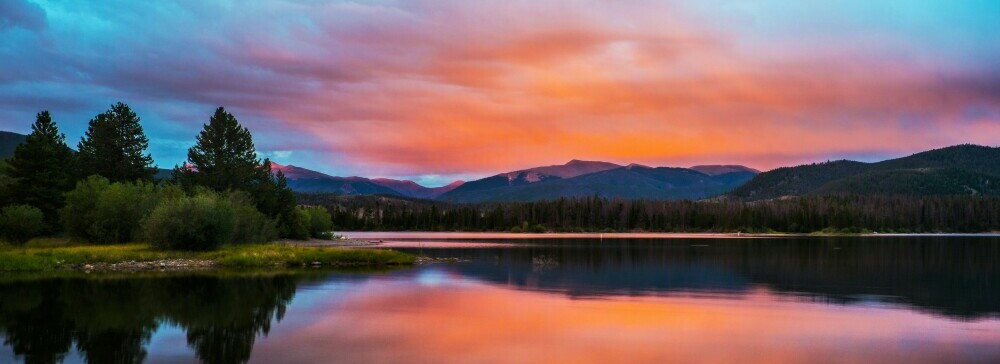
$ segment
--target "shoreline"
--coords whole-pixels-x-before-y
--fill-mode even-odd
[[[414,265],[418,257],[388,249],[361,249],[356,246],[299,246],[282,242],[262,244],[227,246],[215,251],[165,251],[155,249],[148,244],[96,245],[74,245],[63,241],[60,245],[16,247],[12,246],[0,246],[0,274],[16,272],[43,272],[74,271],[81,272],[104,271],[132,272],[143,271],[192,271],[228,268],[239,269],[279,269],[309,267],[377,267]]]
[[[992,233],[832,234],[770,233],[756,234],[734,233],[499,233],[477,232],[337,232],[346,238],[328,240],[314,239],[303,241],[283,240],[262,244],[227,246],[215,251],[202,252],[157,250],[146,244],[100,245],[81,245],[59,240],[54,244],[50,241],[23,247],[0,245],[0,274],[27,272],[125,272],[183,272],[234,269],[253,269],[276,270],[304,268],[365,268],[418,265],[456,262],[456,259],[437,259],[403,253],[392,249],[402,243],[417,241],[446,242],[450,244],[473,243],[478,240],[582,239],[734,239],[787,238],[825,238],[848,237],[860,238],[901,237],[967,237],[1000,238],[1000,233]]]
[[[548,239],[571,238],[600,239],[671,239],[690,238],[694,239],[717,238],[791,238],[814,237],[1000,237],[1000,232],[978,233],[821,233],[668,233],[652,232],[630,233],[563,233],[559,232],[543,233],[476,232],[431,232],[397,231],[374,232],[370,231],[336,232],[351,241],[361,241],[365,243],[355,246],[378,246],[379,240],[450,239],[482,239],[486,240],[505,239],[513,240],[526,239]],[[318,246],[338,246],[334,245],[316,245]]]

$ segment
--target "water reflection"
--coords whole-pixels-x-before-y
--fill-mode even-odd
[[[187,333],[187,342],[201,360],[211,363],[239,363],[248,361],[257,334],[269,332],[273,320],[281,320],[296,290],[295,277],[291,275],[258,275],[231,277],[208,275],[190,275],[165,278],[79,278],[14,280],[0,284],[0,329],[4,337],[4,344],[26,363],[52,363],[61,361],[74,345],[83,359],[90,363],[140,363],[147,358],[146,346],[152,333],[164,322],[183,328]]]
[[[838,306],[784,299],[765,289],[752,289],[737,297],[691,295],[623,297],[607,296],[576,299],[560,294],[529,290],[512,290],[494,283],[486,283],[447,273],[446,267],[424,267],[406,275],[430,274],[441,278],[423,285],[413,284],[414,280],[369,281],[354,288],[353,294],[333,302],[321,300],[293,316],[255,348],[253,363],[313,363],[334,361],[352,363],[618,363],[627,363],[884,362],[908,363],[967,362],[996,363],[1000,358],[1000,321],[957,322],[908,310],[860,305]]]
[[[493,362],[1000,362],[1000,242],[998,238],[953,238],[661,239],[479,241],[471,248],[454,248],[454,244],[399,244],[407,250],[430,256],[462,258],[462,263],[429,265],[387,272],[345,272],[311,271],[275,274],[198,273],[28,278],[0,277],[0,362],[55,363],[91,363],[188,362],[227,363],[405,362],[442,363]]]
[[[889,237],[883,238],[817,237],[812,238],[724,239],[540,239],[518,241],[522,245],[488,247],[480,243],[476,249],[455,248],[453,244],[431,249],[417,242],[397,243],[397,249],[435,257],[457,257],[471,262],[448,267],[457,273],[524,289],[559,291],[577,297],[612,295],[660,295],[692,291],[737,294],[761,284],[784,294],[816,296],[826,301],[848,303],[873,299],[910,305],[933,313],[963,319],[1000,316],[1000,237]],[[538,257],[543,257],[552,264],[538,264]]]

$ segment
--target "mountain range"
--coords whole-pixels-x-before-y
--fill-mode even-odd
[[[573,160],[565,164],[539,167],[503,173],[470,182],[457,181],[445,186],[433,188],[424,187],[412,181],[381,178],[372,179],[361,177],[335,177],[300,167],[272,164],[272,169],[284,173],[290,187],[297,192],[312,193],[333,193],[347,195],[393,195],[412,198],[438,200],[462,203],[528,201],[573,197],[596,196],[632,199],[697,199],[727,192],[752,178],[759,171],[741,166],[699,166],[690,169],[661,167],[655,168],[635,164],[624,166],[606,162]]]
[[[637,164],[623,165],[598,161],[572,160],[565,164],[537,167],[502,173],[469,182],[457,181],[442,187],[425,187],[413,181],[382,178],[338,177],[296,166],[273,164],[271,169],[283,171],[293,191],[308,193],[334,193],[344,195],[390,195],[410,198],[465,203],[548,200],[563,197],[597,196],[630,199],[701,199],[713,197],[751,201],[808,195],[837,194],[927,195],[1000,195],[1000,148],[974,145],[957,145],[873,163],[843,160],[780,168],[765,172],[738,165],[701,165],[688,168],[652,167]],[[9,158],[18,144],[27,136],[0,130],[0,160]]]
[[[425,187],[409,180],[400,180],[384,178],[371,179],[362,177],[337,177],[291,165],[282,165],[272,162],[272,171],[281,171],[286,177],[289,187],[297,192],[314,193],[333,193],[349,195],[395,195],[423,199],[434,199],[442,194],[462,185],[463,181],[456,181],[448,185],[440,187]]]
[[[624,166],[606,162],[573,160],[565,164],[541,167],[504,173],[470,182],[442,195],[437,199],[452,202],[487,202],[547,200],[562,197],[578,197],[595,196],[631,199],[699,199],[726,192],[752,178],[758,171],[743,166],[698,166],[703,170],[709,171],[716,174],[708,174],[692,168],[652,167],[635,164]]]

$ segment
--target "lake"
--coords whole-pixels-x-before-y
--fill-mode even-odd
[[[717,236],[579,236],[565,237],[450,234],[404,235],[367,233],[354,235],[386,242],[381,245],[425,256],[459,260],[385,271],[334,271],[318,269],[272,273],[223,272],[108,274],[0,277],[0,363],[129,363],[311,363],[330,362],[495,363],[832,362],[961,362],[1000,363],[1000,238],[993,236],[799,237],[734,238]]]

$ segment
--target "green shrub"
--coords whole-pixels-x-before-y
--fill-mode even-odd
[[[310,214],[301,208],[295,208],[286,215],[282,224],[282,236],[286,238],[297,240],[306,240],[310,238],[311,218]]]
[[[151,183],[139,182],[135,183],[113,183],[102,193],[93,213],[94,221],[89,230],[92,240],[100,243],[117,244],[124,243],[140,237],[141,231],[141,222],[152,210],[156,205],[159,199],[156,189]]]
[[[102,194],[110,187],[110,182],[105,178],[98,176],[91,176],[78,182],[75,188],[66,194],[65,205],[59,212],[60,216],[60,220],[65,230],[72,236],[87,240],[92,240],[89,231],[91,226],[93,226],[96,216],[91,213],[95,210]]]
[[[38,236],[45,229],[44,218],[44,214],[37,208],[26,205],[11,205],[3,208],[0,212],[0,237],[13,244],[19,245],[23,245],[31,239]]]
[[[261,243],[270,242],[278,238],[277,223],[275,220],[268,217],[256,208],[250,195],[244,192],[230,192],[225,196],[233,208],[234,216],[234,231],[231,239],[231,243],[238,244]]]
[[[300,208],[309,215],[310,222],[309,229],[309,235],[315,238],[332,239],[332,232],[333,226],[331,214],[327,210],[326,208],[317,206],[308,206]]]
[[[215,194],[203,193],[192,197],[183,197],[172,199],[164,199],[151,213],[145,220],[143,224],[146,235],[151,244],[161,249],[182,250],[212,250],[232,240],[235,219],[232,204]]]
[[[157,189],[153,184],[145,182],[125,183],[109,183],[107,179],[97,176],[91,176],[77,184],[75,189],[67,193],[66,205],[60,211],[61,219],[65,229],[73,236],[89,241],[101,243],[123,243],[138,238],[141,232],[141,222],[157,204],[164,189]]]

